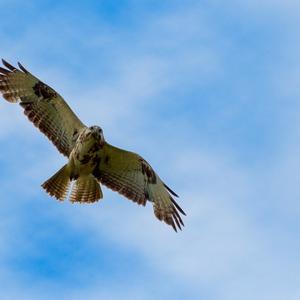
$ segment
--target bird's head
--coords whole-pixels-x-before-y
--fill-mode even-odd
[[[101,147],[104,145],[105,141],[103,133],[103,130],[98,126],[92,126],[89,128],[91,131],[91,133],[93,137],[97,140],[99,140]]]

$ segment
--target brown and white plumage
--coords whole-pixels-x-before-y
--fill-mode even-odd
[[[171,195],[178,197],[171,189],[166,186],[148,163],[141,157],[135,153],[123,150],[105,143],[102,149],[98,163],[93,173],[98,180],[105,185],[113,190],[118,192],[135,202],[141,205],[145,206],[147,201],[153,202],[154,208],[154,212],[158,219],[164,221],[176,230],[176,227],[181,228],[184,224],[178,212],[185,214],[172,197]]]
[[[146,205],[147,201],[153,202],[155,216],[170,225],[176,230],[184,225],[180,215],[185,213],[174,200],[172,196],[178,197],[170,188],[166,186],[148,163],[137,154],[114,147],[105,141],[101,128],[97,126],[88,127],[83,124],[60,95],[29,72],[19,63],[19,70],[2,59],[5,68],[0,67],[0,91],[6,100],[13,103],[19,102],[28,118],[48,137],[61,153],[69,158],[68,163],[41,186],[51,195],[62,201],[66,198],[72,180],[75,180],[70,197],[71,202],[92,203],[102,198],[101,183],[139,204]]]
[[[20,105],[24,108],[24,112],[28,119],[33,122],[35,126],[39,128],[53,143],[62,154],[68,156],[73,148],[79,133],[85,126],[73,112],[61,96],[50,87],[31,74],[19,63],[20,71],[5,61],[1,60],[8,69],[0,68],[0,90],[4,98],[10,102],[16,102],[20,101]]]

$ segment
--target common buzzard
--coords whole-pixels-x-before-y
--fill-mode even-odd
[[[75,180],[70,193],[70,202],[91,203],[103,198],[100,183],[117,192],[138,204],[145,206],[148,200],[153,203],[154,211],[157,218],[172,226],[175,231],[184,225],[180,213],[186,215],[175,201],[172,196],[178,197],[160,178],[143,158],[137,154],[114,147],[105,141],[102,129],[97,126],[88,127],[84,125],[58,93],[29,72],[18,62],[19,69],[2,60],[3,64],[6,68],[0,67],[0,91],[4,99],[12,103],[19,103],[23,108],[28,119],[48,137],[61,153],[68,158],[68,163],[41,186],[51,195],[63,201],[67,196],[71,182]]]

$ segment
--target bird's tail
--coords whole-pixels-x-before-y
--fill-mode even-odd
[[[63,167],[49,179],[42,184],[42,186],[46,191],[50,195],[55,197],[59,200],[63,200],[67,197],[69,187],[71,182],[70,177],[70,172],[68,166],[69,165],[66,165]]]
[[[72,189],[70,199],[71,202],[91,203],[95,202],[103,197],[100,185],[97,180],[94,176],[90,174],[91,175],[83,175],[78,177],[75,182]],[[59,200],[63,200],[67,197],[69,188],[71,181],[71,173],[67,164],[55,174],[52,177],[42,184],[42,186],[46,191],[50,195],[55,197]]]
[[[100,185],[95,177],[91,174],[87,175],[83,175],[78,178],[75,183],[72,189],[70,200],[72,202],[91,203],[95,202],[103,197]]]

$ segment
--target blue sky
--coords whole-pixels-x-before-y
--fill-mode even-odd
[[[154,218],[151,205],[142,208],[103,187],[104,199],[94,205],[73,205],[67,202],[59,203],[45,194],[40,185],[64,164],[65,160],[49,142],[24,117],[19,106],[0,101],[0,181],[0,299],[14,299],[180,299],[233,300],[237,299],[292,300],[300,298],[299,222],[300,212],[300,154],[300,91],[299,87],[300,69],[300,5],[298,1],[256,0],[232,1],[149,1],[126,0],[122,1],[9,1],[1,0],[0,5],[0,56],[13,63],[20,61],[32,72],[61,93],[81,119],[88,125],[98,124],[103,128],[106,139],[114,145],[137,152],[147,159],[164,180],[180,195],[179,203],[187,213],[185,230],[177,234]]]

